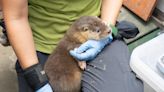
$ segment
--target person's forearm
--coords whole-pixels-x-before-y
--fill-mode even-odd
[[[122,7],[123,0],[102,0],[101,15],[101,19],[106,22],[111,23],[113,25],[115,25],[118,15],[120,11],[121,5]]]
[[[34,44],[34,43],[31,30],[28,22],[27,7],[28,6],[24,6],[28,3],[27,2],[26,0],[3,0],[3,11],[5,22],[7,28],[7,32],[8,34],[9,40],[18,58],[22,68],[25,69],[39,62],[37,58],[35,49]]]
[[[36,53],[33,40],[31,31],[28,24],[27,25],[27,20],[23,20],[23,19],[21,20],[15,20],[8,22],[7,23],[8,27],[7,27],[8,29],[7,30],[10,42],[18,58],[22,68],[25,69],[39,62],[38,61],[38,60],[36,56]]]

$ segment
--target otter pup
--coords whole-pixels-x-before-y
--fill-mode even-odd
[[[85,16],[80,18],[74,22],[66,33],[64,37],[63,37],[54,51],[49,57],[44,67],[44,68],[49,79],[49,81],[54,91],[55,92],[80,92],[81,86],[81,79],[82,71],[79,66],[78,61],[76,61],[71,55],[70,57],[69,51],[80,46],[83,43],[90,39],[101,40],[99,39],[104,38],[107,36],[111,33],[110,29],[102,21],[102,20],[97,17],[91,16]]]

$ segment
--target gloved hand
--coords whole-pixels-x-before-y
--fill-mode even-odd
[[[48,84],[45,85],[41,88],[36,91],[37,92],[53,92],[53,91],[50,85]]]
[[[98,41],[94,40],[89,40],[81,45],[79,48],[75,48],[74,50],[70,50],[70,54],[75,58],[78,60],[82,61],[86,61],[94,59],[97,55],[97,54],[101,52],[101,51],[107,44],[111,43],[113,39],[112,34],[109,35],[109,36],[103,39]]]

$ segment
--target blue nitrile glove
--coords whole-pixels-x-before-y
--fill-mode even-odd
[[[45,85],[36,91],[37,92],[53,92],[53,91],[50,85],[48,84]]]
[[[97,55],[97,54],[101,52],[101,51],[107,44],[111,43],[113,39],[112,34],[109,35],[109,36],[103,39],[98,41],[94,40],[89,40],[81,45],[79,48],[75,48],[74,50],[70,50],[70,54],[75,58],[78,60],[82,61],[86,61],[94,59]]]

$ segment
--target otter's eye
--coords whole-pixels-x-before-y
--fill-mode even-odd
[[[83,28],[84,31],[88,31],[90,29],[86,26],[84,27]]]
[[[99,33],[100,32],[100,28],[98,27],[96,27],[95,32]]]
[[[99,30],[95,31],[98,33],[101,31]]]

